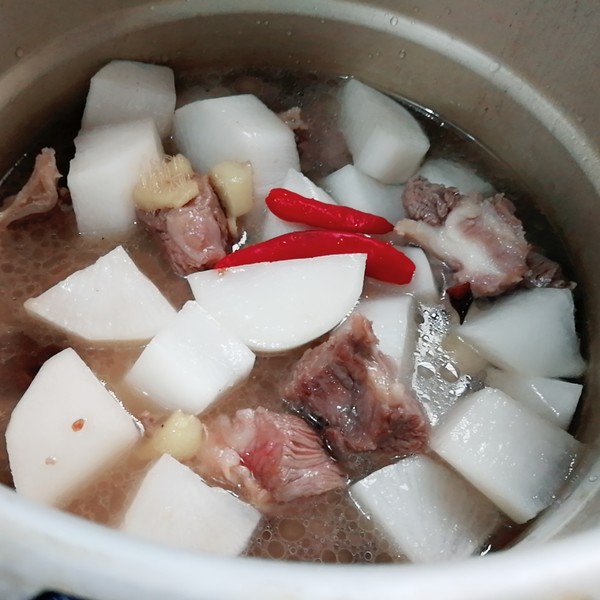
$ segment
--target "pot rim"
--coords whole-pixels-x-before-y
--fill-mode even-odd
[[[486,590],[486,599],[551,598],[588,592],[600,575],[600,528],[539,545],[527,544],[481,558],[425,565],[320,565],[274,561],[245,557],[226,558],[177,550],[130,537],[63,512],[33,504],[0,485],[0,529],[7,546],[0,548],[0,572],[23,572],[18,565],[40,551],[37,545],[56,549],[35,574],[23,574],[34,592],[40,591],[39,586],[94,597],[98,596],[97,580],[104,581],[110,599],[125,600],[147,592],[147,598],[175,597],[182,600],[197,599],[199,593],[216,600],[243,600],[260,588],[261,600],[301,598],[363,600],[367,589],[372,597],[460,600],[476,600]],[[402,37],[442,54],[492,82],[524,108],[536,106],[533,114],[565,147],[600,194],[600,156],[581,126],[545,96],[492,56],[439,29],[379,7],[343,0],[305,0],[286,6],[286,13],[347,22]],[[61,38],[60,44],[24,57],[0,79],[0,106],[28,85],[32,73],[49,73],[61,62],[72,58],[83,48],[135,30],[205,14],[260,13],[281,13],[281,0],[246,0],[242,10],[239,0],[222,0],[218,6],[187,2],[157,2],[149,12],[147,5],[129,10],[115,29],[112,12],[110,18],[100,17],[92,24],[94,33],[90,36],[90,24]]]

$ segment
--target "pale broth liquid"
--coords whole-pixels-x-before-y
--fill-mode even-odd
[[[121,242],[138,266],[162,291],[177,309],[192,297],[187,281],[174,275],[156,240],[138,225],[125,240],[91,239],[78,234],[70,205],[15,224],[0,234],[0,363],[0,431],[4,434],[11,412],[45,358],[70,345],[134,415],[160,419],[161,413],[149,415],[141,398],[122,384],[122,378],[142,351],[142,346],[114,344],[100,347],[73,340],[26,315],[22,304],[27,298],[38,295],[74,271],[86,267]],[[293,502],[264,517],[245,554],[278,559],[349,563],[401,562],[405,560],[354,504],[346,492],[336,492]],[[277,72],[214,72],[188,71],[178,81],[179,103],[229,93],[255,93],[276,112],[300,105],[307,121],[314,126],[304,141],[310,156],[303,159],[303,172],[316,179],[342,166],[349,156],[338,150],[335,130],[331,125],[336,108],[333,94],[340,80],[325,80],[316,76]],[[428,111],[409,105],[424,127],[432,143],[429,156],[457,159],[475,168],[516,203],[518,216],[524,221],[528,239],[569,270],[560,242],[551,233],[551,228],[516,182],[507,168],[473,140]],[[63,507],[68,511],[100,523],[115,526],[149,463],[134,451]],[[294,362],[302,355],[302,348],[284,356],[258,357],[249,381],[232,390],[208,411],[233,414],[237,409],[257,406],[286,411],[279,392]],[[64,176],[74,152],[73,141],[80,124],[80,113],[52,126],[32,144],[30,150],[3,179],[0,189],[2,199],[18,191],[30,174],[36,154],[44,145],[56,148],[59,168]],[[484,553],[508,545],[524,530],[507,521],[480,551]],[[0,482],[12,487],[4,436],[0,437]],[[367,460],[348,465],[353,479],[374,466]]]

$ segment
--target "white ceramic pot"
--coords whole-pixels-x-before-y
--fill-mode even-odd
[[[598,397],[600,286],[596,268],[600,257],[600,121],[597,117],[600,82],[600,4],[595,0],[568,2],[561,0],[374,0],[370,1],[314,0],[107,0],[101,3],[70,0],[8,0],[0,4],[0,131],[0,169],[4,172],[27,147],[28,140],[43,123],[72,109],[82,100],[90,74],[112,57],[169,62],[174,68],[195,65],[271,65],[358,76],[361,80],[425,105],[478,138],[525,181],[563,239],[575,265],[586,317],[583,327],[589,366],[585,404],[579,418],[578,436],[587,446],[571,484],[515,548],[486,557],[447,564],[423,566],[400,565],[334,566],[272,562],[245,558],[227,559],[181,553],[135,540],[65,514],[29,504],[4,487],[0,489],[0,599],[25,600],[44,590],[59,590],[94,600],[362,600],[369,598],[429,600],[559,600],[600,597],[600,501],[597,439],[600,428]]]

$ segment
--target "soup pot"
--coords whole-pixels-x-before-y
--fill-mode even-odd
[[[174,69],[211,65],[268,65],[333,74],[352,74],[369,84],[426,106],[482,142],[524,182],[566,245],[580,288],[583,344],[589,363],[585,401],[578,417],[578,435],[587,448],[564,492],[513,548],[486,557],[435,565],[320,565],[194,555],[146,543],[57,511],[29,504],[7,488],[0,489],[0,599],[25,600],[45,590],[57,590],[95,600],[231,600],[436,599],[530,599],[559,600],[600,597],[600,465],[598,461],[600,358],[600,281],[596,270],[600,254],[600,120],[597,115],[600,86],[600,5],[594,0],[364,0],[106,0],[101,3],[70,0],[6,0],[0,4],[0,169],[5,173],[41,126],[81,106],[90,76],[112,57],[170,64]]]

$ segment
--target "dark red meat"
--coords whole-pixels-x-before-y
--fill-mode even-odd
[[[198,460],[201,474],[236,490],[248,501],[256,506],[263,507],[272,502],[288,502],[297,498],[319,495],[328,491],[345,487],[346,482],[335,462],[326,452],[318,435],[299,416],[276,413],[260,407],[256,409],[241,409],[231,418],[225,415],[220,415],[207,425],[207,438]]]
[[[415,453],[424,450],[428,442],[429,426],[420,404],[404,386],[398,382],[391,361],[379,351],[370,321],[360,314],[355,314],[325,342],[314,348],[306,351],[293,370],[290,383],[285,387],[284,397],[295,410],[321,427],[326,440],[339,455],[380,450],[397,454]]]
[[[545,287],[574,289],[575,285],[574,283],[566,279],[559,264],[536,251],[532,250],[527,257],[527,265],[528,269],[525,275],[522,283],[524,287],[531,288],[535,287],[538,288]]]
[[[175,272],[181,275],[185,275],[212,267],[215,263],[226,255],[228,248],[228,239],[226,218],[215,193],[210,184],[207,176],[196,175],[194,180],[198,183],[199,195],[180,208],[164,209],[156,211],[138,211],[138,216],[147,227],[158,234]]]
[[[430,183],[422,177],[413,177],[407,183],[404,190],[402,199],[406,217],[413,220],[421,221],[434,226],[442,226],[450,212],[460,200],[461,196],[456,188]]]

